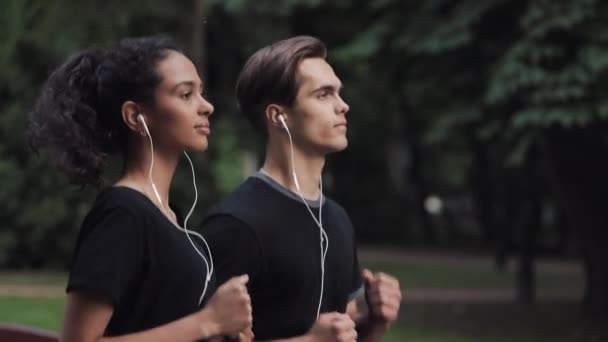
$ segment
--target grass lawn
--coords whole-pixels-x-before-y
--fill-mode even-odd
[[[402,288],[431,289],[511,289],[516,280],[516,275],[512,272],[498,272],[491,268],[485,269],[469,269],[461,267],[451,267],[443,265],[431,266],[411,264],[369,263],[362,262],[363,266],[375,271],[382,271],[393,275],[399,279]],[[538,289],[579,289],[583,287],[583,279],[579,274],[554,272],[542,270],[537,273],[537,283]]]
[[[382,341],[393,342],[413,341],[418,342],[530,342],[542,341],[563,342],[599,342],[608,340],[597,337],[582,337],[578,313],[579,307],[577,302],[543,303],[528,307],[524,307],[509,303],[479,303],[475,304],[449,303],[403,302],[399,321]],[[363,260],[363,265],[374,270],[382,270],[397,276],[405,289],[510,289],[515,282],[515,275],[511,272],[499,273],[490,268],[468,267],[452,267],[445,265],[418,265],[413,263],[367,262]],[[57,331],[60,327],[63,314],[63,296],[55,298],[21,298],[13,296],[0,296],[0,322],[10,322],[48,329]],[[56,287],[61,290],[65,285],[66,274],[59,272],[0,272],[0,286],[39,285]],[[580,289],[583,283],[579,273],[540,270],[537,274],[538,289]]]
[[[5,323],[13,323],[25,325],[57,331],[59,330],[63,318],[64,306],[64,298],[30,298],[8,297],[0,297],[0,322]]]
[[[462,322],[467,320],[476,321],[480,324],[485,324],[484,320],[478,320],[475,316],[481,312],[472,312],[469,316],[465,315],[451,322],[442,320],[451,319],[454,312],[446,310],[452,312],[442,318],[437,316],[423,323],[425,316],[431,314],[436,315],[441,309],[416,307],[412,309],[422,316],[408,323],[402,318],[382,341],[391,342],[402,342],[406,341],[425,342],[525,342],[547,341],[558,342],[567,342],[584,341],[571,334],[563,336],[549,336],[543,335],[536,331],[531,326],[525,327],[520,326],[516,328],[518,333],[514,334],[512,329],[503,333],[499,331],[508,327],[495,326],[471,331],[471,325],[475,326],[475,322]],[[63,313],[63,298],[28,298],[0,297],[0,322],[17,323],[56,331],[60,329]],[[588,339],[585,341],[602,341],[600,340]],[[415,315],[415,313],[409,313],[408,317]],[[454,323],[461,326],[460,330]]]
[[[534,336],[519,336],[515,338],[511,337],[479,337],[467,336],[455,333],[437,332],[421,329],[400,327],[398,326],[393,329],[390,333],[383,338],[383,341],[388,342],[469,342],[532,342],[545,341]],[[563,342],[560,340],[551,340],[555,342]]]
[[[63,298],[30,298],[0,297],[0,322],[14,323],[32,326],[51,330],[58,331],[60,327],[63,314]],[[391,342],[411,341],[426,342],[457,342],[508,341],[505,339],[495,339],[491,340],[479,338],[460,336],[455,334],[427,331],[421,329],[407,328],[403,323],[394,327],[388,336],[385,337],[384,341]],[[535,341],[532,339],[518,341]]]

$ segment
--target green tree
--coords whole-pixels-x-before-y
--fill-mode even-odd
[[[1,32],[0,61],[0,164],[0,218],[3,224],[0,230],[0,265],[8,267],[62,266],[69,262],[79,225],[93,200],[94,189],[81,190],[70,186],[45,160],[32,155],[25,143],[24,135],[27,125],[29,112],[42,84],[52,69],[73,52],[94,45],[105,46],[127,36],[162,33],[168,33],[189,45],[194,21],[201,18],[192,10],[197,3],[191,1],[106,1],[102,7],[92,1],[60,0],[51,2],[39,0],[7,0],[0,15],[0,22],[6,23],[6,29]],[[189,170],[185,167],[179,170],[173,198],[184,210],[193,197]],[[205,158],[196,156],[199,187],[204,188],[201,201],[205,207],[210,203],[215,193],[211,171],[205,167]],[[109,169],[108,180],[117,174]]]
[[[605,22],[608,14],[608,7],[605,2],[592,0],[570,1],[547,1],[537,0],[528,2],[526,10],[519,20],[520,36],[509,48],[496,65],[485,98],[486,103],[494,109],[494,115],[506,123],[509,140],[522,157],[531,146],[538,145],[549,162],[546,172],[551,176],[553,186],[573,228],[577,234],[586,273],[586,285],[584,305],[585,313],[594,316],[608,316],[608,259],[604,251],[608,240],[608,233],[605,228],[608,218],[602,206],[602,200],[608,193],[608,188],[603,180],[608,168],[608,153],[604,130],[608,109],[604,90],[608,68],[608,51],[606,47],[608,32]]]

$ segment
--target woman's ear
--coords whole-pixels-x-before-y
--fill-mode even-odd
[[[127,101],[123,103],[121,109],[121,113],[123,121],[127,126],[130,130],[140,135],[145,136],[146,134],[145,124],[139,120],[145,120],[143,116],[142,111],[139,105],[132,101]],[[141,115],[142,119],[137,118]]]

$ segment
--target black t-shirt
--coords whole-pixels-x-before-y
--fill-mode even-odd
[[[126,187],[111,187],[100,193],[81,227],[68,280],[67,292],[81,290],[99,295],[111,301],[114,311],[105,333],[107,337],[142,331],[168,323],[199,310],[199,299],[203,291],[207,268],[202,258],[196,252],[184,232],[180,230],[143,194]],[[205,246],[195,235],[191,234],[192,240],[209,261]],[[204,299],[210,298],[215,289],[215,278],[211,279]]]
[[[268,177],[259,175],[251,177],[208,214],[200,229],[209,242],[215,265],[215,273],[220,283],[233,276],[247,274],[251,277],[248,286],[253,308],[253,330],[257,339],[264,340],[297,336],[306,333],[315,322],[321,287],[320,244],[319,229],[306,207],[301,201]],[[323,226],[328,236],[329,246],[325,262],[325,282],[321,312],[345,311],[348,301],[362,292],[362,284],[356,251],[352,224],[344,209],[332,200],[326,199],[322,205]],[[310,209],[318,216],[318,204]]]

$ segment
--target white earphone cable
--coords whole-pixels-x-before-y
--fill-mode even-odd
[[[329,245],[329,239],[323,227],[322,222],[323,191],[322,182],[322,175],[320,181],[320,183],[319,215],[316,217],[301,192],[296,172],[292,136],[284,120],[281,120],[283,126],[287,132],[290,144],[292,174],[295,185],[299,196],[319,229],[320,235],[320,246],[321,268],[321,287],[319,300],[317,310],[317,320],[319,317],[324,291],[325,265],[325,260]],[[323,242],[325,242],[325,246],[323,246]]]
[[[192,206],[184,221],[184,226],[183,228],[171,220],[169,220],[177,229],[185,233],[190,243],[196,252],[202,259],[206,268],[206,272],[203,290],[199,298],[198,304],[200,305],[204,298],[214,270],[214,266],[211,251],[207,242],[201,234],[187,229],[187,223],[195,208],[198,198],[198,192],[196,183],[194,167],[191,159],[188,154],[184,150],[184,154],[188,160],[192,171],[193,186],[195,194],[195,198]],[[142,123],[149,139],[151,151],[151,159],[149,173],[149,180],[156,197],[160,205],[161,210],[166,213],[163,203],[153,180],[152,173],[154,165],[154,150],[152,138],[148,128],[143,119]],[[199,238],[204,244],[207,250],[209,257],[209,262],[204,255],[196,246],[190,235],[191,234]]]

